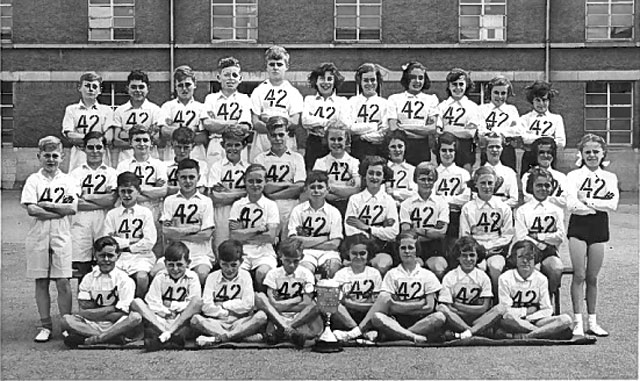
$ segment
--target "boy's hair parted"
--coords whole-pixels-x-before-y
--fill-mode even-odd
[[[218,257],[219,261],[230,262],[242,260],[243,256],[243,246],[241,242],[237,240],[229,239],[222,242],[218,247]]]
[[[198,161],[190,158],[185,158],[178,163],[176,172],[178,173],[183,170],[186,169],[195,169],[199,175],[200,171],[200,165]]]
[[[312,170],[307,173],[307,176],[305,180],[305,186],[308,186],[315,182],[321,182],[328,186],[329,182],[329,180],[328,175],[326,171],[316,170]]]
[[[99,139],[103,145],[104,146],[106,147],[107,143],[106,138],[101,132],[97,131],[89,131],[83,138],[83,142],[85,146],[89,140],[94,139]]]
[[[175,83],[180,82],[188,78],[192,79],[195,84],[196,82],[196,78],[195,73],[191,67],[187,65],[181,65],[174,69],[173,76]]]
[[[94,241],[93,246],[94,254],[101,251],[107,246],[113,246],[116,248],[116,252],[119,253],[120,249],[119,245],[117,241],[114,237],[110,236],[103,236]]]
[[[251,132],[247,133],[248,134],[241,133],[239,129],[226,129],[221,135],[222,141],[221,139],[221,144],[224,148],[224,143],[231,141],[237,141],[242,143],[244,149],[248,144],[248,140],[250,136]]]
[[[423,86],[421,90],[423,91],[429,89],[431,85],[431,81],[427,73],[427,69],[422,63],[418,61],[413,60],[408,62],[402,66],[403,71],[401,77],[400,82],[404,89],[407,90],[411,81],[410,74],[414,69],[419,69],[424,71],[424,81]]]
[[[130,142],[133,141],[134,136],[139,135],[141,135],[145,134],[150,136],[150,133],[147,127],[143,126],[145,125],[135,124],[129,131],[129,138]]]
[[[101,85],[103,80],[102,78],[99,74],[94,71],[87,71],[89,72],[85,72],[80,76],[79,81],[79,85],[80,83],[81,85],[83,81],[91,82],[96,81],[98,81]]]
[[[63,149],[63,145],[60,139],[55,136],[50,135],[42,138],[38,141],[38,148],[41,153],[48,150],[53,150],[53,151],[57,150],[62,151]]]
[[[285,127],[283,128],[287,129],[289,125],[289,121],[288,118],[281,116],[272,116],[267,120],[266,127],[270,135],[275,129]]]
[[[194,144],[196,135],[194,131],[188,127],[182,126],[173,131],[171,138],[172,142],[175,142],[179,144]]]
[[[169,261],[179,261],[183,259],[186,261],[189,261],[189,256],[190,252],[188,247],[182,242],[178,241],[174,241],[167,246],[164,253],[165,263]]]
[[[126,171],[118,175],[117,180],[117,186],[120,187],[127,187],[132,186],[140,190],[141,183],[141,179],[132,172],[128,171]]]
[[[293,258],[301,258],[303,255],[303,244],[301,240],[294,238],[290,237],[280,242],[278,249],[278,253],[280,257]]]
[[[463,236],[456,240],[452,247],[448,250],[447,255],[448,259],[453,263],[457,262],[460,256],[463,251],[475,251],[477,258],[477,263],[481,262],[486,257],[486,251],[483,246],[478,243],[476,239],[471,236]]]
[[[143,82],[148,86],[149,84],[149,79],[147,74],[140,70],[136,69],[131,71],[129,75],[127,77],[127,85],[131,84],[129,83],[135,80],[139,80]]]
[[[284,47],[277,45],[273,45],[266,50],[264,55],[265,61],[274,60],[284,60],[286,65],[289,66],[289,62],[290,56],[286,49]]]
[[[228,57],[224,57],[218,60],[217,66],[217,70],[220,71],[228,67],[238,67],[241,71],[241,65],[239,60],[234,57],[230,56]]]
[[[345,79],[336,66],[333,62],[326,62],[321,64],[312,71],[311,72],[308,77],[308,81],[311,88],[318,90],[317,81],[319,77],[323,77],[327,73],[331,73],[334,78],[334,93],[341,86]]]
[[[446,75],[446,80],[447,84],[446,91],[448,97],[452,96],[451,92],[448,85],[452,82],[456,81],[464,77],[466,84],[466,89],[464,95],[468,95],[470,91],[474,89],[474,83],[470,77],[470,73],[460,68],[454,68]]]

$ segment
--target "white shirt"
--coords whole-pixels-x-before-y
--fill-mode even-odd
[[[107,212],[104,224],[103,236],[110,235],[114,237],[118,243],[121,249],[129,248],[132,253],[137,253],[146,254],[150,253],[157,240],[157,233],[152,213],[149,208],[137,204],[130,208],[126,208],[122,206],[116,207]],[[129,242],[134,239],[138,240],[134,243]]]
[[[114,125],[114,114],[112,110],[109,106],[103,105],[97,102],[88,108],[81,100],[77,103],[68,105],[65,110],[62,125],[62,129],[63,135],[71,131],[85,134],[89,132],[94,131],[105,133],[110,127]]]
[[[479,113],[479,109],[477,104],[470,100],[465,95],[459,100],[455,100],[451,97],[442,102],[438,106],[439,114],[443,120],[441,132],[450,132],[460,139],[472,139],[475,135],[478,127],[482,126],[484,122]],[[472,125],[476,126],[472,128],[466,128]]]
[[[564,218],[564,214],[562,209],[552,203],[548,199],[541,202],[534,199],[522,205],[516,210],[515,223],[515,240],[518,241],[525,239],[532,241],[535,245],[543,251],[547,245],[552,245],[558,247],[562,244],[565,235]],[[541,243],[529,237],[529,232],[537,234],[537,240],[544,242]]]
[[[534,110],[520,117],[519,125],[518,127],[524,143],[529,144],[533,143],[533,141],[542,136],[548,136],[553,137],[559,149],[560,148],[564,148],[566,144],[566,137],[564,124],[562,116],[558,114],[554,114],[548,111],[543,114],[540,114]]]
[[[364,95],[360,94],[349,98],[350,114],[351,125],[350,130],[352,134],[359,135],[368,140],[374,143],[382,143],[385,131],[388,129],[388,122],[389,104],[386,99],[376,95],[366,98]]]
[[[400,264],[396,267],[391,269],[385,274],[380,292],[386,292],[396,296],[401,301],[407,301],[423,299],[428,295],[438,292],[442,287],[436,276],[430,271],[417,265],[413,271],[409,272]]]
[[[279,212],[277,205],[274,201],[262,196],[258,201],[254,203],[249,200],[248,195],[233,203],[229,215],[229,221],[238,221],[242,223],[242,228],[252,228],[258,225],[266,225],[273,224],[278,225],[280,221]],[[255,251],[260,250],[270,254],[275,255],[272,244],[257,245],[244,243],[245,251],[247,247]]]
[[[310,233],[310,237],[316,237],[327,236],[329,240],[338,239],[343,239],[342,228],[342,217],[338,209],[331,205],[325,202],[323,206],[316,210],[311,205],[309,201],[305,201],[304,203],[296,205],[291,212],[288,227],[289,236],[296,236],[298,226],[307,229]]]
[[[111,193],[117,189],[117,173],[115,169],[106,165],[103,163],[94,170],[85,163],[71,171],[69,175],[74,178],[79,187],[80,195],[101,194]],[[107,192],[107,188],[111,188],[111,192]]]
[[[549,167],[547,169],[551,174],[555,182],[557,182],[557,185],[553,193],[548,196],[548,200],[554,204],[561,208],[566,208],[567,204],[567,191],[568,187],[567,180],[567,176],[563,173],[554,169]],[[527,193],[526,187],[529,176],[529,174],[527,171],[522,178],[522,188],[524,196],[524,201],[527,202],[534,199],[532,194]]]
[[[388,99],[390,111],[389,109],[388,119],[394,119],[398,121],[398,125],[401,130],[406,126],[418,127],[422,128],[426,131],[431,131],[435,132],[436,128],[436,123],[427,124],[427,118],[436,116],[438,112],[437,108],[439,102],[437,96],[432,94],[426,94],[421,92],[414,95],[406,91],[401,93],[391,95]]]
[[[487,202],[477,198],[465,204],[462,208],[460,220],[460,237],[467,235],[471,235],[482,245],[487,249],[497,248],[511,243],[514,233],[513,221],[511,208],[502,201],[497,196],[492,196],[492,198]]]
[[[147,128],[153,125],[165,125],[165,121],[163,120],[160,107],[146,98],[139,108],[133,108],[131,102],[129,101],[124,104],[117,107],[114,115],[115,126],[122,128],[123,131],[128,131],[137,124],[143,125]],[[128,141],[128,132],[125,136],[119,136],[120,139]]]
[[[503,182],[493,195],[500,197],[509,207],[514,208],[518,205],[518,180],[515,171],[499,162],[495,167],[488,162],[484,165],[492,167],[498,176],[502,177]]]
[[[470,175],[468,171],[454,164],[446,167],[441,164],[437,167],[438,179],[434,187],[436,194],[440,196],[443,196],[448,203],[453,203],[457,205],[462,205],[468,201],[467,199],[462,200],[459,196],[463,195],[467,189],[467,184],[470,179]]]
[[[161,107],[163,124],[173,128],[186,127],[194,131],[202,130],[200,123],[200,117],[203,112],[204,106],[203,104],[193,99],[189,100],[186,105],[177,98],[166,102]]]
[[[480,118],[484,121],[479,127],[478,132],[481,136],[491,131],[495,132],[505,137],[511,137],[518,136],[518,124],[520,116],[516,107],[510,104],[504,103],[499,107],[497,107],[491,102],[480,105],[478,110]]]
[[[520,316],[531,321],[535,321],[552,315],[553,311],[550,301],[547,278],[536,269],[528,279],[523,279],[518,273],[516,269],[511,269],[500,275],[498,283],[499,303],[516,310],[515,312],[519,312]],[[526,309],[534,306],[539,309],[532,314],[527,314]]]
[[[249,314],[253,310],[254,304],[254,292],[251,274],[247,271],[240,269],[236,277],[230,280],[224,277],[220,269],[208,275],[203,292],[203,300],[202,313],[207,316],[211,316],[216,314],[222,309],[232,312],[234,316],[241,316]]]
[[[368,233],[351,226],[346,223],[348,217],[352,216],[362,220],[367,225],[371,227],[371,235],[384,241],[394,241],[399,232],[399,226],[398,213],[395,201],[392,197],[383,190],[378,191],[376,195],[372,195],[366,188],[362,192],[352,195],[349,199],[344,219],[345,236],[351,236],[359,233],[366,234]],[[383,226],[385,219],[394,219],[393,226]]]
[[[143,190],[147,187],[153,187],[158,180],[164,180],[165,185],[168,181],[166,164],[160,160],[150,156],[147,160],[141,162],[133,158],[122,161],[119,163],[116,170],[118,174],[128,171],[133,172],[141,181],[141,187]]]
[[[178,162],[176,162],[174,157],[174,160],[163,161],[166,167],[167,173],[167,184],[170,186],[179,186],[177,176]],[[210,185],[207,182],[207,175],[209,171],[207,162],[200,160],[191,158],[197,161],[199,165],[199,170],[200,178],[197,184],[198,187],[206,187]]]
[[[438,302],[452,304],[455,302],[468,305],[478,305],[483,303],[482,298],[489,298],[493,297],[491,281],[487,273],[475,267],[471,272],[465,273],[460,266],[448,272],[444,277],[442,281],[442,289],[440,292]]]
[[[216,165],[211,166],[208,177],[207,185],[211,187],[220,183],[230,190],[245,190],[246,188],[244,178],[245,171],[248,166],[249,165],[241,160],[235,164],[231,163],[228,159],[224,158]]]
[[[350,124],[350,111],[347,98],[334,94],[325,99],[321,94],[311,95],[307,95],[304,99],[302,117],[302,125],[309,130],[309,134],[324,137],[324,132],[322,135],[318,134],[313,130],[308,127],[312,125],[319,125],[323,127],[325,131],[330,123],[340,123],[346,126]]]
[[[393,178],[385,183],[387,192],[389,192],[405,200],[416,193],[418,188],[417,184],[413,180],[414,176],[415,166],[408,164],[405,160],[404,162],[397,164],[390,161],[386,164],[393,172]]]
[[[306,171],[303,156],[297,152],[287,150],[280,157],[271,151],[262,152],[254,158],[254,163],[261,164],[267,169],[266,178],[267,183],[284,184],[293,184],[297,182],[304,182],[306,178]]]
[[[381,273],[376,269],[370,266],[366,266],[363,272],[356,274],[350,266],[347,266],[337,271],[333,279],[341,285],[345,298],[358,302],[373,301],[372,297],[380,292],[382,281]]]
[[[252,126],[251,115],[252,104],[248,95],[236,91],[228,97],[221,92],[208,94],[205,99],[200,119],[210,118],[220,122],[227,122],[246,123]],[[209,135],[219,137],[221,134],[211,134]]]
[[[77,186],[74,178],[65,173],[60,170],[51,178],[45,176],[42,168],[28,177],[23,188],[21,196],[21,205],[36,204],[42,201],[46,201],[61,205],[66,204],[77,210],[78,195],[80,191]],[[71,216],[66,216],[65,220]]]
[[[315,279],[311,271],[299,265],[292,274],[287,274],[282,266],[270,270],[267,274],[263,282],[264,285],[273,290],[274,290],[276,299],[281,300],[291,299],[299,296],[301,297],[305,294],[310,294],[314,291]]]
[[[586,214],[585,211],[594,210],[605,212],[614,212],[617,208],[619,199],[618,180],[616,174],[599,168],[594,171],[589,170],[586,166],[580,168],[570,172],[567,176],[567,188],[568,196],[567,205],[569,213],[581,215]]]
[[[174,280],[168,273],[166,269],[162,269],[154,278],[144,299],[148,306],[154,313],[158,313],[183,312],[191,300],[201,297],[201,287],[197,273],[187,269],[185,273],[179,280]],[[169,304],[168,308],[165,304]]]
[[[405,223],[409,224],[413,228],[434,228],[439,221],[449,224],[449,207],[444,197],[435,195],[432,193],[425,201],[418,193],[401,203],[399,216],[401,224]]]
[[[333,186],[337,185],[342,186],[350,186],[350,181],[359,179],[360,177],[358,171],[360,163],[359,160],[345,152],[341,159],[336,158],[330,153],[323,157],[316,159],[313,169],[327,172],[329,180],[329,186]]]
[[[129,313],[130,305],[134,298],[135,294],[135,281],[123,271],[116,267],[108,273],[102,273],[97,265],[91,272],[85,275],[80,283],[77,297],[79,301],[82,300],[93,301],[97,307],[102,307],[113,306],[117,309],[125,313]]]

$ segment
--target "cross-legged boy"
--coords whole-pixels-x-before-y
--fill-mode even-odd
[[[81,75],[78,85],[78,91],[81,97],[80,102],[66,107],[62,125],[62,132],[72,145],[69,164],[69,172],[82,164],[85,159],[85,155],[82,149],[84,143],[83,139],[86,134],[93,131],[102,133],[107,135],[107,141],[111,143],[113,131],[111,129],[114,125],[114,114],[110,107],[98,103],[97,98],[101,94],[102,77],[94,72],[86,72]],[[112,165],[109,156],[109,152],[105,150],[104,162],[108,165]]]
[[[25,245],[28,278],[35,279],[35,298],[41,322],[38,334],[35,338],[35,342],[47,342],[50,338],[53,325],[50,313],[50,305],[49,282],[55,280],[58,293],[58,307],[61,315],[71,314],[72,296],[69,280],[72,274],[72,255],[71,216],[77,212],[77,196],[80,192],[75,185],[75,180],[63,172],[58,168],[64,157],[62,142],[55,136],[46,136],[38,141],[38,158],[42,169],[27,178],[21,196],[21,205],[26,208],[28,215],[33,217],[28,230]]]
[[[119,258],[116,265],[136,281],[136,297],[144,297],[149,286],[149,273],[157,259],[151,250],[157,239],[157,232],[151,210],[136,203],[140,192],[140,180],[133,172],[124,172],[117,176],[117,192],[121,202],[121,206],[114,208],[107,213],[104,223],[104,229],[102,234],[114,237],[118,243],[122,253]]]
[[[202,289],[197,274],[188,269],[190,264],[189,253],[187,246],[180,242],[172,242],[165,250],[165,269],[157,274],[154,278],[148,293],[143,299],[135,298],[131,305],[131,309],[137,312],[142,316],[145,326],[145,348],[149,351],[172,347],[182,348],[189,329],[189,323],[192,317],[199,312],[202,306],[201,293]]]
[[[196,338],[196,345],[205,346],[228,341],[240,341],[261,331],[267,325],[267,315],[262,311],[253,312],[255,299],[251,276],[249,272],[240,268],[243,260],[243,246],[241,242],[234,240],[227,240],[220,244],[218,257],[220,268],[208,276],[206,282],[203,294],[203,302],[201,313],[193,316],[191,320],[192,329],[204,334]]]
[[[107,150],[106,140],[102,133],[95,131],[91,131],[84,136],[83,150],[86,154],[86,161],[69,173],[74,178],[81,192],[78,199],[78,212],[72,218],[71,234],[72,238],[72,266],[82,276],[90,272],[92,267],[94,242],[99,238],[102,232],[105,217],[108,209],[112,208],[117,198],[116,190],[117,184],[117,171],[103,162],[103,157]]]
[[[282,266],[273,269],[269,272],[264,280],[264,284],[267,288],[266,293],[256,293],[256,307],[265,312],[270,321],[267,327],[267,342],[277,342],[283,339],[291,341],[299,347],[304,346],[305,340],[317,337],[322,331],[323,323],[311,295],[314,291],[315,278],[309,270],[299,265],[303,256],[302,249],[302,242],[290,238],[280,243],[279,250]]]
[[[195,143],[196,133],[192,130],[186,127],[180,127],[174,130],[171,140],[171,145],[174,155],[170,161],[165,161],[167,169],[167,176],[168,180],[167,195],[175,194],[179,191],[180,187],[178,183],[177,172],[178,166],[181,161],[185,159],[193,159],[198,162],[201,175],[197,185],[199,191],[204,194],[206,193],[208,168],[206,161],[194,158],[192,154]]]
[[[68,333],[64,340],[67,346],[73,348],[81,344],[89,345],[112,342],[122,344],[126,342],[125,336],[137,327],[142,321],[140,314],[129,309],[135,295],[135,282],[124,272],[116,267],[116,262],[120,255],[120,249],[117,242],[113,237],[107,236],[95,240],[94,247],[97,266],[83,278],[79,286],[78,299],[79,309],[78,313],[62,316],[62,326]]]
[[[289,237],[295,237],[302,242],[304,256],[300,264],[308,269],[314,274],[319,268],[323,277],[331,279],[340,268],[342,264],[338,249],[343,237],[342,228],[342,216],[336,208],[325,201],[329,189],[327,172],[313,170],[308,174],[305,183],[309,196],[309,200],[294,207],[288,222]]]
[[[198,275],[200,282],[203,286],[216,260],[211,247],[211,238],[215,227],[214,223],[213,206],[211,199],[198,191],[197,186],[201,176],[198,162],[192,159],[184,159],[178,165],[177,176],[180,187],[180,191],[176,194],[167,197],[164,202],[163,212],[160,219],[162,226],[164,238],[171,242],[182,242],[189,248],[190,256],[190,263],[189,268]],[[162,257],[157,262],[163,262]]]

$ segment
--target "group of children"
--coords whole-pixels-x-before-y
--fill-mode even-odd
[[[128,77],[129,102],[112,111],[96,102],[102,80],[94,73],[85,73],[79,81],[80,103],[67,107],[62,132],[72,145],[69,175],[59,170],[65,154],[60,139],[49,135],[38,142],[41,170],[27,178],[21,202],[34,219],[26,243],[28,275],[36,280],[36,301],[42,324],[35,341],[49,341],[51,334],[49,280],[56,280],[65,343],[71,346],[132,340],[144,332],[146,348],[180,347],[193,337],[200,346],[239,340],[276,342],[287,339],[299,345],[318,336],[324,325],[313,297],[316,278],[336,279],[345,295],[332,321],[338,339],[408,339],[417,342],[474,336],[552,338],[585,334],[581,315],[585,281],[590,334],[607,336],[596,320],[597,279],[608,235],[608,212],[616,209],[618,200],[617,177],[604,169],[607,146],[602,138],[588,133],[579,143],[579,168],[566,176],[554,169],[558,149],[565,146],[563,118],[548,111],[549,101],[556,93],[547,82],[537,81],[526,89],[534,110],[523,116],[505,100],[514,92],[508,78],[496,77],[487,86],[490,102],[479,106],[465,97],[474,84],[466,71],[454,68],[447,76],[448,99],[440,103],[436,96],[423,93],[431,86],[425,67],[415,60],[404,66],[401,82],[406,91],[384,99],[379,95],[382,76],[376,64],[362,64],[355,73],[360,93],[348,100],[335,94],[344,78],[333,63],[320,64],[308,77],[317,94],[304,97],[285,79],[290,55],[277,45],[266,51],[267,79],[249,96],[236,91],[243,78],[237,58],[222,58],[217,66],[221,91],[207,95],[204,104],[194,100],[195,74],[185,65],[174,72],[176,98],[159,107],[146,99],[150,83],[145,73],[134,70]],[[567,235],[574,272],[571,290],[575,317],[552,315],[550,296],[559,288],[563,268],[557,249]],[[78,293],[79,311],[72,314],[70,280],[72,270],[83,276]],[[515,148],[524,148],[520,181],[516,172]],[[519,181],[526,203],[519,204]],[[565,210],[571,215],[567,230],[564,223]]]

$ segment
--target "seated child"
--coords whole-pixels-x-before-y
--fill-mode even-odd
[[[63,340],[69,348],[74,348],[81,344],[89,345],[112,342],[122,344],[126,343],[126,335],[140,325],[142,318],[137,312],[130,311],[129,307],[133,300],[135,291],[135,282],[124,272],[116,267],[116,262],[120,254],[120,250],[117,241],[112,237],[106,236],[96,240],[94,244],[95,256],[98,265],[83,278],[79,286],[78,299],[79,310],[77,314],[62,315],[62,329],[68,332],[68,336]]]
[[[267,327],[267,341],[272,343],[284,340],[292,341],[297,347],[303,347],[306,340],[319,336],[325,326],[311,297],[314,291],[315,278],[309,270],[299,265],[303,256],[302,249],[302,242],[296,239],[289,238],[279,244],[279,252],[282,263],[280,267],[270,270],[263,282],[267,289],[266,293],[256,293],[256,306],[259,310],[264,311],[269,319]]]
[[[494,132],[490,132],[482,137],[481,142],[482,150],[486,153],[487,161],[484,165],[492,167],[498,176],[503,179],[502,184],[495,190],[494,195],[499,197],[512,209],[518,206],[518,179],[514,170],[509,167],[504,165],[500,160],[503,150],[504,138],[500,135]]]
[[[178,183],[177,172],[179,163],[183,160],[189,158],[195,159],[198,162],[201,175],[197,185],[200,192],[206,194],[208,167],[207,162],[200,159],[196,159],[192,154],[195,144],[195,139],[196,135],[194,131],[186,127],[179,127],[172,132],[171,139],[171,147],[174,154],[171,158],[171,160],[165,161],[167,173],[167,195],[175,194],[179,191],[180,187]]]
[[[383,145],[384,149],[387,151],[389,160],[387,165],[393,172],[393,177],[385,183],[386,190],[394,199],[398,206],[407,199],[416,194],[418,187],[416,183],[414,174],[415,166],[408,163],[405,160],[407,140],[407,134],[402,130],[387,131]]]
[[[180,242],[172,242],[165,250],[165,269],[157,274],[152,281],[149,291],[144,299],[136,298],[131,305],[131,309],[139,313],[144,320],[145,328],[145,349],[151,351],[166,348],[183,348],[185,337],[188,333],[189,323],[192,317],[200,311],[202,306],[201,289],[197,274],[187,268],[190,263],[188,247]]]
[[[553,311],[550,301],[548,290],[547,278],[535,269],[534,263],[539,251],[531,241],[518,241],[512,246],[511,255],[515,257],[516,263],[516,269],[508,270],[499,277],[499,302],[507,308],[500,323],[501,327],[507,332],[505,336],[509,338],[523,338],[567,339],[572,337],[573,322],[571,317],[566,314],[552,317]]]
[[[254,312],[254,291],[251,276],[249,272],[240,268],[243,260],[243,245],[237,240],[226,240],[219,246],[218,253],[220,269],[214,272],[207,277],[203,294],[203,301],[201,313],[193,316],[191,320],[192,329],[204,334],[196,338],[196,345],[201,346],[206,346],[221,342],[234,341],[241,341],[249,336],[256,334],[264,328],[267,322],[267,317],[263,311]]]

